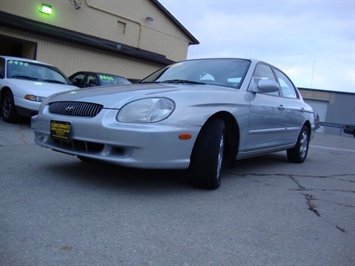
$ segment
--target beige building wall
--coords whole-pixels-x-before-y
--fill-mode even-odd
[[[146,62],[118,55],[117,54],[113,55],[110,53],[100,50],[79,45],[72,44],[62,41],[45,37],[41,37],[37,35],[4,27],[0,27],[0,35],[5,35],[11,37],[38,43],[37,44],[37,60],[46,62],[55,65],[64,72],[68,76],[79,70],[96,71],[105,72],[120,75],[129,78],[141,79],[148,75],[157,69],[161,67],[160,65]]]
[[[329,91],[319,91],[315,90],[299,89],[301,94],[304,99],[313,100],[324,101],[329,102],[333,102],[335,97],[336,93]]]
[[[149,0],[85,0],[76,0],[80,8],[76,10],[73,4],[73,0],[0,0],[0,10],[8,13],[60,27],[120,43],[164,55],[170,60],[177,61],[186,59],[190,39],[162,12]],[[51,15],[44,14],[38,11],[43,3],[51,5],[53,10]],[[147,17],[153,18],[153,21],[146,20]]]

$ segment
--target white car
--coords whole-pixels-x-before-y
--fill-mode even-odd
[[[59,69],[52,65],[37,61],[23,58],[6,56],[0,56],[0,92],[1,114],[4,121],[9,122],[15,122],[19,116],[28,117],[37,114],[42,100],[55,93],[77,89],[77,87],[71,85],[69,80]]]

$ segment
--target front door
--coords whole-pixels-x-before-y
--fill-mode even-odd
[[[279,90],[278,92],[266,93],[258,93],[250,92],[251,96],[250,105],[248,136],[247,143],[244,148],[244,151],[249,152],[266,149],[283,145],[287,142],[285,138],[285,129],[286,131],[285,119],[286,119],[284,106],[282,104]],[[253,77],[251,86],[257,86],[258,81],[264,79],[268,79],[276,81],[274,74],[270,66],[265,64],[259,64],[256,68]]]

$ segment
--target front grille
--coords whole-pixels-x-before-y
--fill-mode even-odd
[[[93,103],[81,102],[64,101],[62,102],[54,102],[49,104],[49,112],[55,114],[65,115],[70,116],[93,117],[94,117],[102,110],[103,106],[98,104]]]
[[[68,142],[64,141],[56,140],[52,140],[55,145],[61,148],[63,148],[69,151],[84,152],[89,153],[93,153],[100,152],[103,150],[104,146],[104,144],[96,143],[92,142],[88,142],[76,140],[72,140]]]
[[[46,146],[55,150],[66,153],[73,154],[80,154],[94,155],[106,157],[111,156],[113,157],[117,156],[121,157],[127,155],[126,150],[122,147],[109,145],[100,143],[84,141],[80,140],[75,140],[65,141],[53,139],[48,139],[50,140],[46,143],[50,146]]]

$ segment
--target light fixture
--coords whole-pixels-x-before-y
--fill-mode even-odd
[[[155,21],[154,20],[154,18],[149,16],[145,18],[147,19],[146,20],[149,22]]]
[[[52,12],[52,6],[47,4],[43,3],[41,7],[40,12],[50,15]]]
[[[71,1],[75,8],[77,10],[81,8],[81,4],[83,3],[79,2],[78,4],[77,0],[73,0]]]

